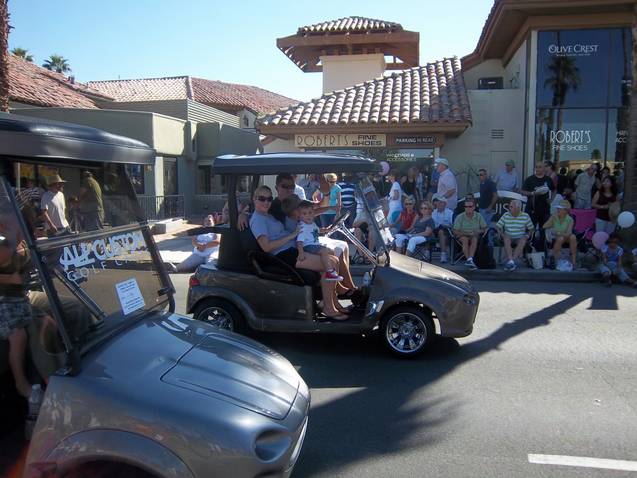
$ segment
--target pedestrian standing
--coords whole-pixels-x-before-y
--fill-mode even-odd
[[[449,168],[449,161],[445,158],[440,157],[435,159],[435,163],[436,170],[439,174],[438,184],[436,193],[440,196],[447,198],[447,207],[453,211],[456,209],[458,200],[457,189],[457,182],[454,174]]]
[[[95,179],[90,171],[83,172],[83,183],[80,190],[79,203],[79,210],[82,220],[83,230],[90,231],[102,229],[105,218],[104,211],[102,190],[99,184]]]
[[[528,177],[524,182],[521,193],[529,198],[527,205],[527,212],[531,218],[534,225],[540,227],[540,244],[544,244],[544,231],[541,227],[550,218],[550,207],[551,193],[554,189],[553,182],[545,173],[545,167],[543,163],[537,163],[535,167],[535,174]]]
[[[395,223],[403,210],[402,199],[403,192],[397,176],[397,172],[393,170],[387,175],[391,185],[388,197],[388,204],[389,210],[387,218],[390,225]]]
[[[48,185],[48,190],[43,194],[41,207],[50,235],[62,233],[68,231],[69,225],[66,216],[66,204],[63,189],[64,185],[67,181],[63,180],[57,173],[49,178]]]
[[[589,165],[585,172],[580,173],[576,178],[574,183],[575,189],[575,209],[590,209],[592,206],[592,201],[593,189],[596,183],[597,179],[595,175],[595,169],[594,165]]]
[[[515,169],[515,164],[513,160],[507,160],[505,163],[505,168],[499,172],[495,179],[497,190],[504,191],[510,191],[515,192],[519,191],[520,187],[518,174]]]
[[[342,181],[337,184],[341,189],[341,201],[342,207],[341,212],[349,212],[350,214],[345,223],[346,227],[351,228],[356,216],[356,185],[352,182],[353,178],[350,176],[344,176]]]
[[[480,182],[480,190],[479,188],[480,196],[478,201],[479,207],[479,211],[488,226],[489,225],[494,214],[498,197],[496,184],[491,179],[488,175],[486,169],[480,169],[478,174]]]

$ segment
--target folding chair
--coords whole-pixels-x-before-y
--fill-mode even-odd
[[[595,209],[571,209],[570,214],[574,219],[573,233],[576,235],[578,243],[578,249],[580,252],[587,253],[592,247],[592,237],[595,231],[595,221],[597,213]]]
[[[437,237],[433,236],[425,242],[417,245],[411,257],[420,260],[424,262],[432,262],[433,254],[434,247],[437,245],[438,241]]]

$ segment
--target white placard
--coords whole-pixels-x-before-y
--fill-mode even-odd
[[[116,284],[115,287],[124,315],[127,315],[145,306],[145,303],[135,277],[130,279]]]

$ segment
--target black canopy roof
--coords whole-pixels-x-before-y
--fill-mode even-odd
[[[380,166],[371,159],[358,156],[342,154],[312,153],[296,152],[298,153],[272,153],[246,156],[228,155],[218,157],[213,161],[212,174],[243,175],[273,175],[283,173],[326,173],[330,172],[339,173],[380,172]]]
[[[66,160],[115,163],[154,164],[155,160],[155,151],[144,143],[130,138],[113,134],[94,128],[74,124],[28,117],[5,113],[0,113],[0,156],[46,159],[55,161]]]

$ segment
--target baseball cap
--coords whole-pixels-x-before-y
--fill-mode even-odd
[[[558,209],[570,209],[571,207],[570,202],[567,200],[561,200],[556,207]]]
[[[508,166],[513,166],[511,167],[515,166],[515,162],[512,160],[507,160],[506,162],[505,160],[505,165]]]
[[[447,165],[445,166],[449,167],[449,163],[447,159],[442,157],[438,157],[440,158],[436,158],[434,162],[435,165],[442,164]]]
[[[444,201],[445,203],[447,202],[447,198],[440,194],[434,194],[432,197],[432,201]]]

